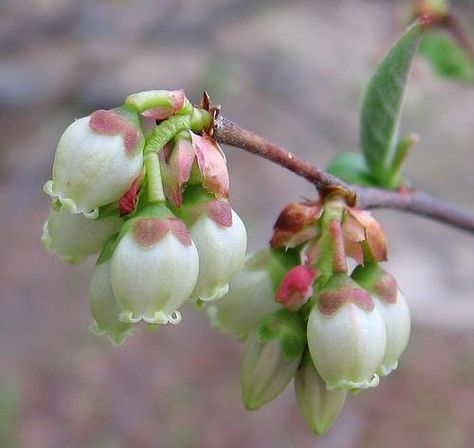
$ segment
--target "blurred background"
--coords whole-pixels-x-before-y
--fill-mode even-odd
[[[179,327],[166,326],[154,334],[143,332],[114,349],[108,341],[90,334],[87,293],[93,259],[75,268],[44,252],[40,244],[41,227],[48,214],[49,201],[41,186],[49,178],[55,147],[62,130],[75,119],[97,109],[120,105],[127,94],[142,90],[183,88],[194,102],[199,102],[202,90],[207,89],[227,117],[281,144],[322,167],[338,152],[357,149],[358,111],[361,93],[376,63],[405,26],[411,2],[355,0],[321,1],[183,0],[85,1],[71,0],[1,0],[0,5],[0,304],[0,447],[64,448],[179,447],[233,448],[238,447],[453,448],[474,446],[474,237],[433,222],[392,211],[376,212],[389,237],[389,269],[397,278],[412,308],[413,336],[399,369],[375,389],[350,398],[336,426],[325,437],[315,438],[300,418],[291,385],[277,400],[257,412],[243,409],[237,373],[242,345],[210,330],[205,314],[188,308]],[[417,59],[407,93],[402,131],[416,131],[422,138],[405,168],[406,178],[418,187],[467,208],[474,208],[474,87],[436,79],[425,61]],[[286,203],[315,195],[309,184],[278,167],[235,149],[226,148],[231,173],[233,205],[248,225],[251,250],[265,246],[275,218]],[[467,24],[474,25],[474,4],[469,0],[453,2]]]

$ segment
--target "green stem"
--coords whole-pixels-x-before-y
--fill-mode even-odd
[[[146,143],[144,153],[160,151],[177,133],[191,129],[191,115],[175,115],[160,123],[160,124],[153,130]]]
[[[161,174],[158,152],[150,151],[145,154],[145,165],[146,173],[148,184],[148,198],[151,203],[156,203],[165,202],[166,198],[164,193]]]

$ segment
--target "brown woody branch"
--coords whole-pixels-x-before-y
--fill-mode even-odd
[[[214,132],[214,136],[218,142],[239,148],[260,156],[280,165],[311,182],[322,196],[336,191],[345,196],[348,203],[364,209],[383,208],[396,209],[422,216],[474,233],[474,213],[462,210],[448,203],[430,196],[426,193],[417,191],[392,191],[376,188],[368,188],[346,184],[341,180],[318,168],[307,161],[299,158],[284,148],[254,133],[239,126],[230,120],[221,116],[216,120]]]

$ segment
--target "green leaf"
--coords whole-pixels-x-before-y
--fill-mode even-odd
[[[408,76],[424,27],[421,22],[417,21],[411,25],[383,59],[378,66],[368,85],[362,105],[361,115],[360,142],[363,153],[372,178],[376,180],[377,184],[383,187],[387,187],[387,177],[391,172],[392,161],[397,143],[397,136],[403,95]]]
[[[377,184],[371,177],[364,158],[363,154],[358,152],[344,152],[335,156],[326,170],[331,174],[350,184],[355,184],[365,186],[373,186]]]
[[[462,47],[450,37],[441,31],[435,30],[431,30],[424,38],[420,47],[420,54],[424,56],[429,62],[433,70],[437,75],[458,81],[465,82],[474,83],[474,62]]]

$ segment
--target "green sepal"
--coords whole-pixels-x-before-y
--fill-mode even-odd
[[[291,268],[300,264],[300,257],[299,252],[296,248],[292,249],[286,249],[283,248],[279,249],[270,249],[269,254],[268,270],[272,283],[273,289],[275,293],[279,287],[283,278]]]
[[[437,30],[432,30],[427,33],[422,42],[420,48],[420,53],[430,64],[433,70],[437,75],[457,81],[470,83],[474,83],[474,62],[463,48],[457,42],[444,32]]]
[[[204,129],[208,128],[211,123],[212,118],[210,113],[204,109],[198,108],[194,108],[192,112],[191,119],[191,131],[198,132]]]
[[[183,205],[180,207],[176,207],[169,205],[170,210],[189,227],[193,225],[200,215],[196,213],[197,206],[206,203],[210,201],[215,200],[215,196],[207,191],[200,185],[193,185],[187,187],[183,194]]]
[[[129,95],[125,100],[125,105],[129,108],[140,113],[142,113],[149,109],[160,108],[174,108],[174,104],[169,94],[170,92],[166,90],[151,90],[149,91],[145,91]],[[183,107],[175,112],[181,114],[186,114],[192,112],[192,106],[185,96]]]
[[[358,152],[344,152],[335,156],[330,163],[327,169],[328,172],[333,175],[348,183],[364,186],[374,186],[378,183],[370,176],[370,172],[366,164],[363,154]]]
[[[301,356],[306,346],[306,336],[305,327],[303,319],[299,313],[284,309],[278,311],[263,318],[257,330],[257,335],[260,343],[267,343],[278,338],[282,352],[289,362]]]
[[[119,235],[119,233],[112,235],[106,242],[103,247],[101,252],[96,262],[96,266],[104,263],[108,261],[112,256],[120,240]]]
[[[419,21],[415,21],[406,31],[379,64],[368,85],[362,105],[360,131],[360,144],[371,175],[376,181],[379,186],[388,187],[388,182],[395,150],[403,96],[410,69],[425,26]]]

